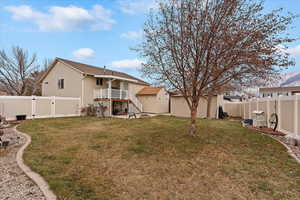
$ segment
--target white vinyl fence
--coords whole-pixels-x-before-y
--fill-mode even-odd
[[[228,113],[230,116],[241,117],[244,119],[253,119],[252,112],[256,110],[264,111],[267,124],[269,127],[269,119],[272,113],[276,113],[278,116],[278,126],[277,130],[287,134],[292,137],[300,138],[300,96],[296,95],[292,96],[282,96],[274,98],[264,98],[254,99],[249,101],[236,103],[226,103],[223,105],[224,111]]]
[[[30,96],[0,96],[0,112],[1,116],[6,117],[7,120],[15,120],[17,115],[26,115],[26,119],[42,118],[61,117],[65,117],[80,116],[80,98],[60,97],[52,97]]]

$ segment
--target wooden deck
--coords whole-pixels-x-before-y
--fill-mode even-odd
[[[131,102],[131,100],[129,99],[112,99],[114,98],[110,99],[113,101],[126,102],[132,103]],[[111,100],[108,98],[98,98],[94,99],[94,101],[109,101]]]

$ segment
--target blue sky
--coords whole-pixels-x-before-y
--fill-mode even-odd
[[[18,45],[28,50],[32,53],[37,53],[39,59],[61,57],[99,66],[107,66],[112,69],[129,73],[136,76],[140,76],[136,69],[140,66],[141,61],[137,54],[128,48],[133,47],[141,40],[143,24],[146,18],[147,11],[151,8],[155,8],[154,0],[45,0],[0,0],[0,44],[2,49],[7,49],[14,45]],[[266,0],[265,6],[267,11],[282,7],[287,11],[300,14],[300,0]],[[285,72],[296,71],[300,71],[300,40],[299,40],[290,45],[290,52],[297,62],[296,66],[289,69]],[[294,37],[300,38],[300,17],[293,23],[294,29],[290,30],[290,34]]]

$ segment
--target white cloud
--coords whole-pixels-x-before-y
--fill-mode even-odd
[[[143,31],[141,30],[139,31],[131,31],[126,33],[120,34],[122,35],[119,37],[124,38],[131,40],[138,40],[142,38],[143,36]]]
[[[72,55],[76,58],[81,60],[85,60],[93,58],[95,54],[95,51],[93,49],[87,48],[81,48],[77,50],[72,53]]]
[[[89,10],[71,5],[67,7],[54,6],[50,7],[47,13],[40,12],[35,10],[30,6],[26,5],[19,6],[8,6],[4,8],[12,14],[12,19],[17,20],[28,21],[37,25],[40,31],[71,31],[83,29],[98,30],[107,30],[111,29],[112,25],[116,23],[111,17],[112,14],[111,11],[104,8],[100,5],[94,5],[92,9]]]
[[[122,69],[137,69],[141,67],[143,62],[143,61],[136,59],[124,59],[126,60],[113,61],[111,64],[112,67]]]
[[[277,47],[278,51],[285,52],[283,53],[288,53],[293,57],[297,58],[298,56],[300,59],[300,45],[294,46],[295,47],[290,47],[288,48],[282,45],[278,45]]]
[[[119,2],[121,6],[121,11],[127,14],[133,15],[146,13],[147,12],[151,9],[155,9],[158,8],[158,3],[157,5],[156,0],[120,0]]]
[[[292,55],[290,56],[296,57],[300,57],[300,45],[293,47],[287,49],[286,51]]]

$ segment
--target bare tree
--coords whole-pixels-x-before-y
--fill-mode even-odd
[[[52,64],[53,63],[53,59],[44,59],[43,63],[40,65],[39,69],[32,72],[28,78],[28,83],[26,95],[35,95],[39,96],[42,95],[42,86],[40,82],[40,80],[43,75],[48,69]]]
[[[3,87],[8,94],[13,95],[25,95],[27,92],[28,86],[30,83],[29,78],[34,71],[37,70],[38,65],[37,64],[37,59],[36,54],[29,56],[28,52],[23,49],[19,47],[12,47],[12,53],[10,57],[4,50],[0,50],[0,82]]]
[[[191,125],[189,133],[195,136],[197,131],[196,126],[197,109],[200,97],[215,91],[225,85],[232,84],[243,86],[259,79],[267,79],[269,75],[277,74],[280,69],[294,64],[287,53],[279,50],[278,46],[295,41],[284,34],[295,17],[291,14],[282,15],[282,9],[275,10],[267,14],[263,10],[263,1],[239,0],[165,0],[160,2],[158,11],[151,12],[144,28],[144,40],[136,49],[146,61],[141,70],[144,76],[164,83],[171,87],[180,91],[185,99],[191,111]]]

